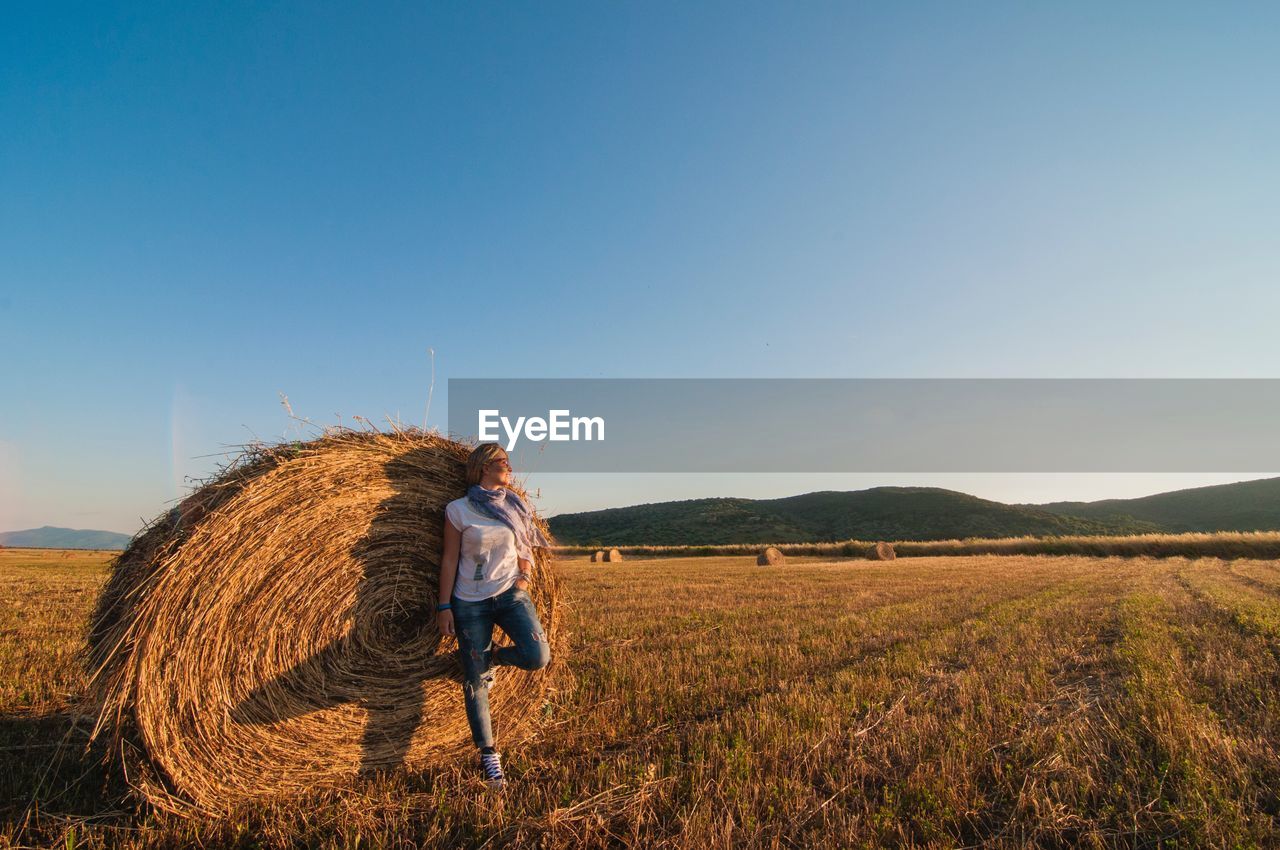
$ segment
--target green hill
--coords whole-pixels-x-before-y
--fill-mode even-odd
[[[1280,477],[1173,491],[1135,499],[1113,499],[1091,502],[1059,502],[1036,506],[1051,512],[1100,520],[1121,522],[1130,519],[1154,524],[1169,532],[1247,531],[1280,529]]]
[[[1076,534],[1122,534],[1160,531],[1151,524],[1132,519],[1113,520],[1077,517],[1032,506],[1008,505],[945,489],[921,487],[881,487],[858,491],[824,491],[777,499],[711,498],[649,504],[556,516],[548,522],[558,542],[567,545],[688,545],[741,543],[817,542],[851,539],[909,539],[926,540],[968,537],[1046,536]]]

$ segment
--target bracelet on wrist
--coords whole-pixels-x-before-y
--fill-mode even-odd
[[[442,603],[437,605],[437,611],[451,610],[451,603]]]

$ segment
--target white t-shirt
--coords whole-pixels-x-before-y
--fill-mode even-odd
[[[453,595],[464,601],[482,601],[503,592],[513,585],[518,578],[519,568],[515,535],[507,525],[475,510],[465,496],[451,501],[446,507],[446,517],[461,534],[461,544]]]

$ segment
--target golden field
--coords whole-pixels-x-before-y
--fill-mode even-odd
[[[1275,560],[1280,557],[1280,531],[1232,531],[1140,534],[1108,536],[1040,536],[891,541],[899,557],[957,555],[1071,555],[1132,557],[1136,556]],[[786,556],[801,555],[831,558],[867,556],[876,541],[845,540],[831,542],[752,544],[719,544],[672,546],[617,546],[623,556],[672,557],[703,555],[754,555],[767,545],[773,545]],[[565,556],[590,555],[598,546],[558,546],[556,551]]]
[[[256,807],[219,821],[184,820],[146,810],[129,798],[122,768],[83,748],[92,722],[79,661],[84,631],[111,554],[0,549],[0,845],[79,847],[510,846],[707,848],[865,846],[1270,846],[1280,842],[1280,565],[1273,560],[1025,555],[920,556],[885,562],[790,555],[785,566],[757,567],[752,556],[637,558],[597,565],[580,556],[562,558],[569,650],[545,705],[537,738],[504,748],[512,788],[500,796],[484,790],[472,761],[437,765],[417,774],[354,783],[348,791]]]

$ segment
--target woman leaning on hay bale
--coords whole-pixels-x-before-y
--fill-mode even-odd
[[[482,443],[471,452],[466,466],[467,495],[449,502],[445,511],[443,554],[440,567],[438,622],[441,634],[456,635],[464,674],[464,702],[473,740],[480,751],[482,768],[491,787],[500,788],[506,785],[499,754],[495,749],[488,697],[498,666],[508,665],[531,671],[548,665],[551,652],[535,606],[527,591],[531,578],[533,546],[548,546],[548,542],[533,522],[532,511],[510,486],[512,471],[506,451],[497,443]],[[492,638],[495,623],[516,643],[514,647],[493,647]]]

